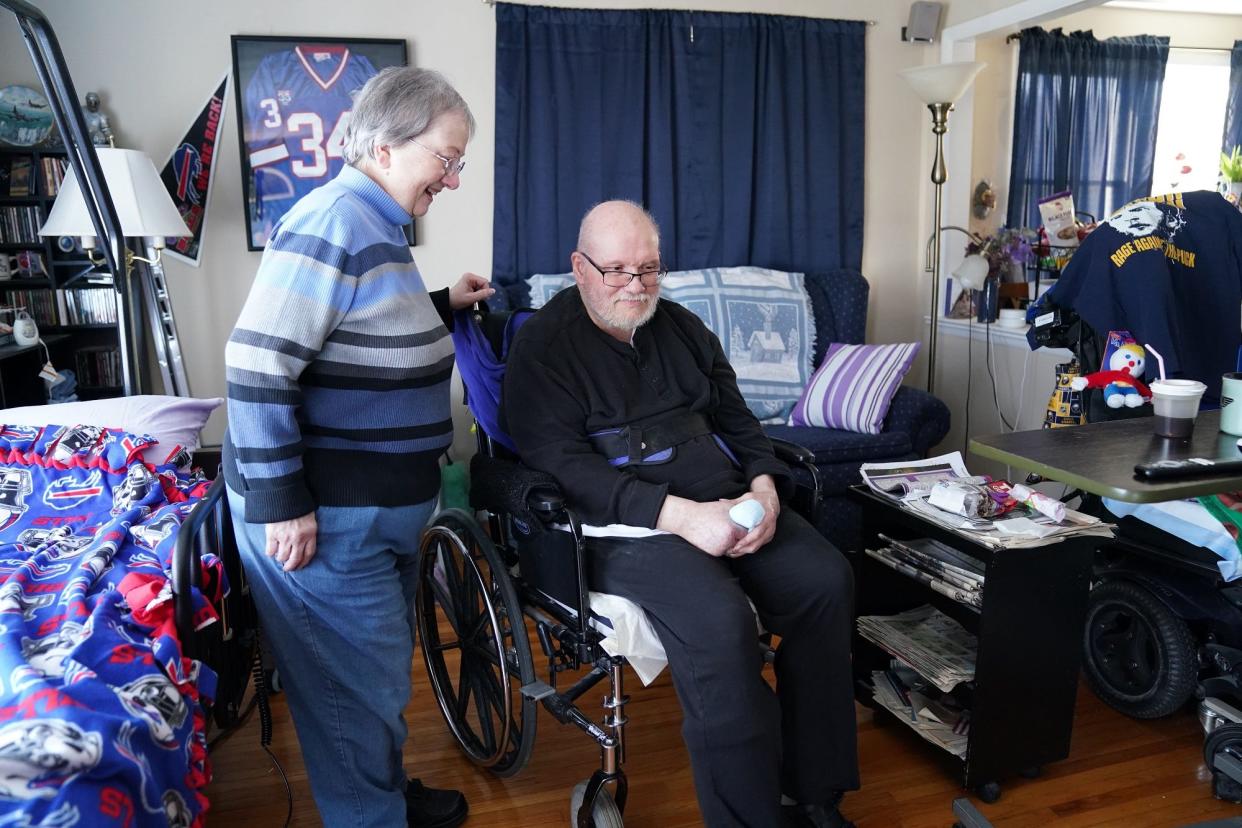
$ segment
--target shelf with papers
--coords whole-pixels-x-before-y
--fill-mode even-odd
[[[860,616],[894,616],[928,605],[957,623],[977,641],[973,682],[958,685],[952,692],[971,713],[966,746],[959,757],[938,745],[933,753],[946,761],[952,774],[989,801],[999,795],[998,782],[1068,756],[1092,554],[1100,538],[1079,535],[1036,547],[999,548],[927,519],[896,501],[856,485],[849,496],[863,508],[863,548],[877,550],[896,543],[918,548],[933,541],[978,564],[983,574],[978,608],[950,597],[864,553],[852,554],[856,580],[856,614]],[[856,631],[853,665],[858,700],[877,709],[877,715],[897,715],[875,697],[874,672],[890,669],[892,655]]]

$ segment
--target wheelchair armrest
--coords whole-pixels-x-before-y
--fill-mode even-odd
[[[814,454],[811,450],[792,442],[777,438],[768,437],[777,459],[790,465],[813,465],[815,460]]]
[[[565,507],[565,498],[557,487],[542,485],[531,488],[527,494],[526,501],[527,507],[544,519],[550,519],[561,512]]]

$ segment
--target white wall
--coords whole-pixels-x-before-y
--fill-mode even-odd
[[[440,200],[419,227],[420,243],[413,252],[430,288],[452,283],[463,270],[490,273],[494,137],[494,11],[479,0],[356,0],[348,4],[323,0],[272,2],[222,0],[195,6],[152,0],[39,0],[59,38],[80,96],[97,89],[117,131],[120,145],[145,150],[161,165],[230,63],[230,34],[407,37],[411,62],[446,72],[470,104],[481,127],[468,152],[470,163],[460,190]],[[909,4],[847,0],[681,0],[625,2],[621,0],[575,0],[574,7],[607,8],[665,7],[877,20],[867,33],[866,185],[859,202],[867,223],[863,268],[872,285],[868,336],[875,342],[920,339],[928,287],[919,259],[930,220],[922,206],[931,155],[929,115],[895,74],[899,68],[937,60],[935,47],[899,41]],[[231,96],[200,270],[172,261],[166,266],[193,391],[199,396],[224,394],[223,346],[250,286],[260,253],[246,252],[235,116]],[[15,23],[0,11],[0,79],[39,87]],[[218,441],[225,421],[219,413],[208,427],[206,438]],[[915,365],[910,381],[919,383],[926,370]],[[473,445],[459,426],[458,447]]]

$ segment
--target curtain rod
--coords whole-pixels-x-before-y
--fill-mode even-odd
[[[847,22],[861,22],[870,27],[877,25],[877,21],[868,19],[869,20],[849,21]],[[497,0],[481,0],[484,4],[490,7],[495,7]]]
[[[1190,46],[1179,46],[1170,44],[1169,48],[1171,49],[1190,51],[1205,51],[1221,53],[1228,53],[1231,51],[1229,47],[1212,47]],[[1021,33],[1011,33],[1005,39],[1006,43],[1011,43],[1021,40]]]

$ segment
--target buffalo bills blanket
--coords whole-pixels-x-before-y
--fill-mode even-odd
[[[0,826],[156,825],[199,826],[208,803],[201,791],[210,779],[202,701],[212,696],[216,676],[207,666],[184,657],[175,630],[169,575],[177,529],[209,485],[200,473],[188,474],[188,453],[174,450],[163,465],[144,464],[141,451],[154,445],[153,439],[90,426],[44,427],[0,426]],[[195,599],[198,625],[213,623],[216,594]],[[204,560],[204,583],[222,592],[222,568],[217,560]]]

